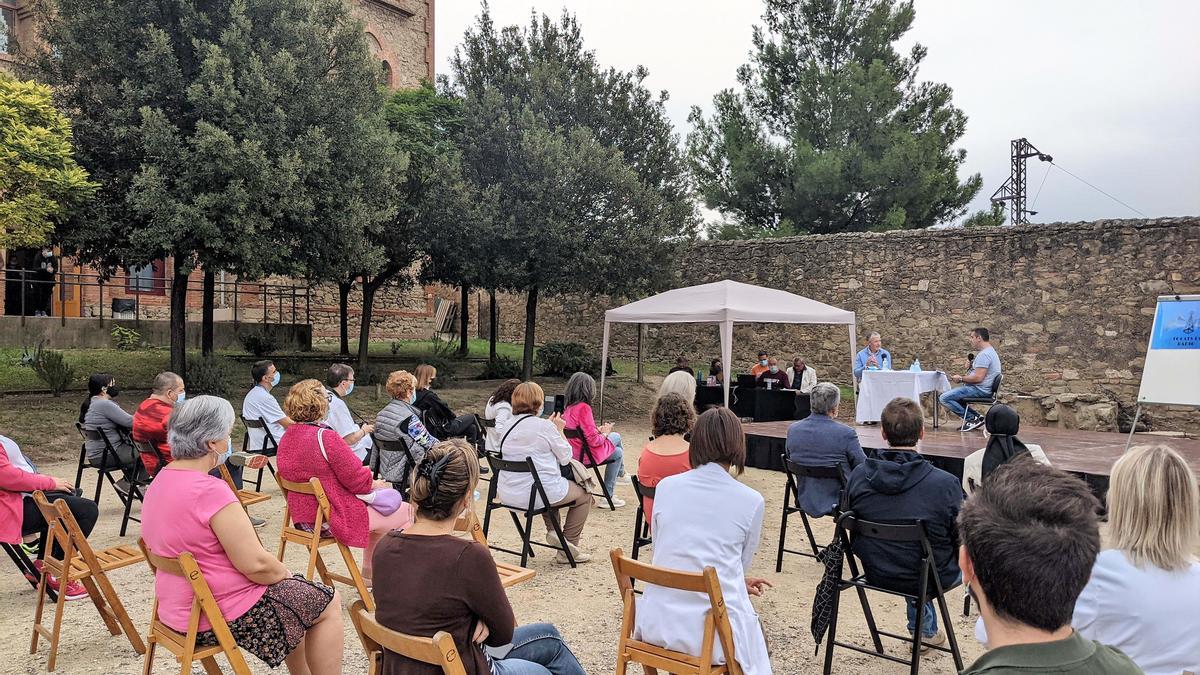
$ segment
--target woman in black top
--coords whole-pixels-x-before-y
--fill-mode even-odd
[[[431,434],[440,439],[459,437],[465,438],[478,449],[480,438],[480,429],[474,414],[455,415],[454,411],[430,388],[437,375],[437,369],[427,364],[421,364],[413,371],[417,381],[416,401],[412,404],[422,413],[422,420]]]

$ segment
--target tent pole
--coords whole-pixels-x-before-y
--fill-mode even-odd
[[[602,424],[604,420],[604,388],[607,374],[608,352],[610,333],[610,324],[607,319],[604,324],[602,348],[601,369],[601,376],[599,394],[599,416]]]
[[[857,397],[857,389],[853,371],[854,369],[856,354],[856,323],[852,323],[848,325],[849,333],[850,358],[851,372],[851,379],[852,391],[854,394],[856,400]]]
[[[637,352],[636,375],[636,380],[639,384],[644,383],[644,371],[643,367],[644,351],[644,324],[638,322],[637,327]]]
[[[728,408],[730,404],[730,379],[733,367],[732,360],[732,341],[733,321],[727,320],[721,324],[721,342],[722,350],[724,407]]]

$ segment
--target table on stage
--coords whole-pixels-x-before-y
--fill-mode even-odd
[[[771,389],[734,386],[730,392],[730,407],[739,417],[752,419],[757,422],[778,421],[793,421],[809,416],[809,396],[790,389]],[[698,385],[694,404],[698,413],[702,413],[706,408],[723,405],[723,389],[721,385]]]
[[[897,397],[907,397],[919,402],[924,393],[934,393],[935,398],[940,392],[950,390],[950,383],[944,372],[938,371],[863,370],[856,402],[856,423],[878,422],[886,404]],[[933,404],[934,428],[938,426],[938,405],[936,399]]]

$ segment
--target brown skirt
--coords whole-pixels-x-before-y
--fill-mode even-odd
[[[242,615],[229,623],[230,631],[239,647],[253,654],[272,668],[277,668],[301,642],[304,636],[326,609],[334,594],[331,588],[318,582],[310,582],[298,574],[269,586],[261,599]],[[196,642],[201,646],[218,645],[215,633],[211,630],[198,633]]]

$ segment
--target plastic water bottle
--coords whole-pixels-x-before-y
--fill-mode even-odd
[[[481,495],[480,491],[477,489],[473,491],[473,499],[474,501],[478,501],[481,499]]]
[[[919,358],[915,358],[912,364],[910,367],[910,371],[915,372],[921,372],[922,370],[920,363]]]

